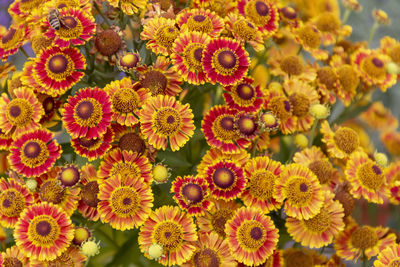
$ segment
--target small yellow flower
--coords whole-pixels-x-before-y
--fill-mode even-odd
[[[152,174],[154,179],[156,182],[157,183],[165,183],[171,175],[168,167],[162,164],[157,164],[152,170]]]
[[[303,134],[297,134],[294,141],[297,147],[298,146],[300,148],[306,148],[308,145],[308,141],[307,137]]]
[[[310,107],[310,113],[317,119],[323,119],[327,118],[330,114],[330,111],[328,107],[324,105],[320,104],[315,104]]]
[[[389,25],[391,22],[391,21],[386,12],[380,9],[374,9],[372,13],[373,18],[374,18],[377,23],[385,25]]]

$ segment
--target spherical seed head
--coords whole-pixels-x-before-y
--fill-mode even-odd
[[[25,182],[26,185],[30,191],[34,191],[37,187],[37,181],[34,179],[27,179]]]
[[[303,149],[307,147],[308,145],[308,141],[307,137],[303,134],[297,134],[295,137],[295,143],[299,148],[303,148]]]
[[[386,167],[388,164],[388,160],[387,156],[383,153],[380,153],[376,152],[375,151],[374,156],[376,163],[382,167]]]
[[[151,259],[157,259],[161,257],[163,253],[163,249],[162,246],[156,243],[153,243],[149,248],[148,253]]]
[[[330,113],[330,111],[328,107],[324,105],[320,104],[315,104],[310,107],[310,113],[317,119],[324,119],[328,117]]]
[[[154,180],[158,183],[165,183],[168,179],[170,175],[168,168],[162,164],[157,164],[159,165],[154,166],[152,172]]]
[[[396,75],[400,73],[400,68],[397,64],[393,62],[389,62],[388,64],[387,62],[386,69],[387,67],[387,72],[390,74]]]
[[[90,240],[92,241],[87,241],[82,244],[81,246],[81,250],[82,254],[88,257],[94,256],[98,254],[100,250],[100,248],[98,244],[94,241]]]

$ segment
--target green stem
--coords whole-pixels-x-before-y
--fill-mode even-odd
[[[368,43],[370,45],[373,38],[377,29],[378,29],[379,25],[379,23],[375,21],[372,28],[369,36]]]
[[[95,232],[99,234],[104,238],[103,240],[105,239],[109,242],[105,242],[113,246],[119,250],[120,247],[119,246],[115,241],[114,239],[113,241],[113,238],[106,234],[102,229],[98,228]]]
[[[22,52],[26,57],[27,58],[29,58],[29,55],[28,54],[22,46],[21,45],[20,49]]]
[[[251,152],[252,157],[256,157],[255,156],[257,150],[257,146],[259,139],[259,137],[257,137],[256,142],[255,140],[254,146],[252,150],[252,154]]]
[[[365,267],[367,266],[367,260],[364,250],[362,254],[363,254],[363,261],[362,266]]]
[[[111,26],[109,22],[108,21],[108,20],[101,11],[97,3],[95,2],[97,1],[92,2],[94,3],[94,6],[96,10],[103,19],[106,24],[110,27]]]
[[[346,10],[343,16],[342,23],[343,24],[345,24],[347,21],[351,13],[351,10],[350,9],[346,9]]]
[[[316,129],[319,122],[319,120],[317,119],[315,119],[314,123],[311,130],[310,135],[308,147],[312,147],[314,141]]]

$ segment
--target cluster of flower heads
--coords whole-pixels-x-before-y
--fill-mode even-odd
[[[400,41],[387,36],[382,39],[378,48],[370,48],[366,42],[354,43],[348,40],[353,29],[339,17],[339,3],[335,0],[301,1],[245,0],[196,0],[188,7],[169,1],[91,1],[81,0],[15,0],[8,9],[14,21],[8,29],[0,28],[0,55],[4,61],[30,43],[35,56],[27,59],[21,71],[13,74],[0,98],[0,149],[7,151],[7,177],[0,180],[0,225],[11,229],[15,244],[0,254],[1,266],[55,266],[81,266],[99,251],[93,236],[97,232],[70,219],[73,214],[80,214],[85,220],[104,223],[117,230],[139,229],[138,242],[143,255],[164,265],[204,266],[344,266],[344,260],[356,261],[378,256],[374,266],[397,266],[400,261],[400,248],[396,232],[383,226],[374,227],[357,223],[351,216],[357,199],[378,204],[400,204],[400,133],[396,130],[399,122],[382,103],[371,101],[371,94],[379,88],[383,92],[396,84],[400,70]],[[158,150],[180,151],[195,133],[195,123],[200,128],[208,145],[193,172],[173,177],[169,192],[177,205],[155,205],[154,184],[169,182],[170,171],[157,155]],[[349,111],[370,105],[358,118],[336,126],[329,117],[329,109],[340,100]],[[385,154],[375,152],[365,127],[377,130],[394,161],[389,165]],[[203,110],[197,115],[184,98],[194,90],[202,90],[206,96]],[[104,84],[96,81],[105,77],[95,65],[105,65],[121,72],[123,77]],[[381,9],[372,13],[376,21],[373,30],[391,21]],[[287,139],[295,142],[286,163],[278,160]],[[360,11],[361,5],[355,0],[342,0],[347,12]],[[68,163],[67,150],[86,159],[87,164]],[[140,53],[127,51],[127,40],[143,45]],[[3,78],[16,69],[10,64],[1,68]],[[327,247],[325,254],[314,249]],[[56,125],[62,125],[62,131],[53,130]]]

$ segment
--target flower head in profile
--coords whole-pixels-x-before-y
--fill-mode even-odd
[[[179,13],[176,18],[177,23],[183,32],[187,31],[190,32],[200,32],[205,33],[213,38],[218,37],[224,28],[224,22],[222,18],[213,12],[207,9],[197,8],[192,9],[186,9]]]
[[[11,25],[7,31],[1,34],[0,35],[1,40],[0,45],[0,57],[2,61],[6,61],[10,55],[17,53],[19,48],[27,41],[30,33],[29,27],[25,26],[24,23],[22,23],[18,25]]]
[[[112,6],[116,8],[120,7],[123,12],[127,15],[134,15],[135,13],[139,13],[144,11],[146,8],[147,1],[143,0],[134,1],[116,0],[108,0],[107,2]]]
[[[172,151],[180,150],[190,138],[193,135],[195,127],[193,121],[193,114],[188,104],[183,105],[173,97],[166,95],[158,95],[149,99],[143,106],[139,116],[141,124],[141,129],[142,133],[148,140],[149,144],[156,148],[165,150],[169,141]]]

